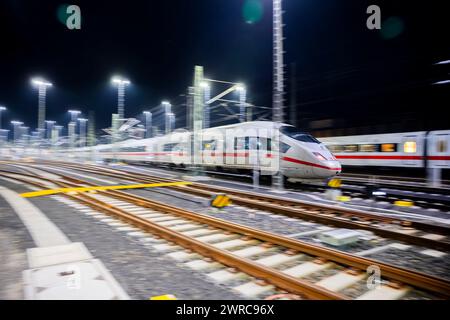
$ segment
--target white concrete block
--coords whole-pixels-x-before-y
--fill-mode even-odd
[[[93,257],[83,243],[78,242],[64,245],[53,246],[49,247],[45,247],[33,248],[27,249],[27,257],[30,269],[41,268],[47,266],[67,263],[79,261],[84,260],[92,259]]]
[[[255,262],[269,267],[273,267],[289,262],[294,261],[300,258],[302,256],[300,255],[295,255],[279,254],[276,254],[256,260]]]
[[[239,235],[237,234],[222,234],[218,233],[220,234],[215,234],[197,237],[196,236],[196,240],[204,242],[215,242],[228,240],[233,239],[239,237]]]
[[[249,282],[242,285],[238,286],[232,289],[247,297],[251,297],[253,298],[265,293],[274,289],[274,285],[270,285],[262,286],[257,284],[253,282]]]
[[[400,289],[396,289],[388,286],[380,285],[375,289],[371,290],[360,296],[355,299],[358,300],[397,300],[401,298],[407,294],[410,289],[406,287]]]
[[[352,275],[346,272],[339,272],[339,273],[321,280],[315,284],[320,286],[332,291],[339,291],[351,286],[361,280],[365,278],[365,274]]]
[[[291,276],[299,278],[304,277],[311,274],[328,268],[332,266],[332,264],[330,263],[319,264],[312,262],[308,261],[299,265],[286,269],[283,270],[283,273],[285,273]]]
[[[248,278],[248,276],[243,273],[239,272],[234,273],[230,272],[225,269],[224,270],[220,270],[207,274],[208,277],[220,283],[224,283],[232,280],[243,279]]]
[[[79,262],[55,265],[41,268],[27,270],[23,272],[25,289],[25,299],[30,300],[126,300],[130,298],[98,259],[92,259]]]

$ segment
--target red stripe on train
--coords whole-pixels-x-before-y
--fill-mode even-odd
[[[421,156],[397,156],[391,155],[393,156],[375,155],[338,155],[334,154],[337,159],[363,159],[384,160],[421,160],[424,158]]]
[[[335,171],[339,171],[342,169],[340,168],[333,168],[317,164],[300,160],[293,158],[287,157],[283,157],[282,160],[295,163],[309,166],[316,167],[323,169]]]

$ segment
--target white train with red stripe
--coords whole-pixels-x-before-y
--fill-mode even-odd
[[[162,136],[139,140],[129,140],[114,144],[102,145],[65,151],[78,157],[92,157],[103,160],[117,160],[127,162],[140,162],[158,164],[167,164],[179,166],[189,166],[196,164],[209,169],[218,170],[251,170],[256,168],[263,174],[271,175],[275,173],[281,165],[281,170],[287,178],[298,180],[307,179],[324,179],[332,177],[341,172],[341,165],[324,144],[319,141],[309,134],[298,130],[291,125],[262,121],[255,121],[230,125],[201,130],[195,137],[192,132],[181,130]],[[202,150],[197,155],[191,150]],[[279,138],[280,144],[279,149],[276,142]]]
[[[450,130],[440,130],[442,131],[396,133],[331,137],[327,138],[320,138],[319,140],[324,143],[344,166],[350,166],[357,167],[359,166],[384,167],[425,168],[440,169],[450,169]]]

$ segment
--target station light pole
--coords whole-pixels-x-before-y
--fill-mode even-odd
[[[281,192],[284,188],[283,174],[281,168],[281,164],[282,160],[280,144],[280,134],[278,126],[283,122],[284,116],[284,68],[283,33],[283,24],[282,17],[283,13],[282,8],[282,0],[273,0],[273,81],[273,121],[277,124],[274,128],[274,140],[276,147],[276,152],[278,153],[277,170],[276,174],[273,177],[272,184],[273,188]]]
[[[9,130],[5,129],[0,129],[0,143],[2,144],[7,142],[8,140],[8,138]]]
[[[152,113],[149,111],[144,111],[143,113],[145,117],[145,138],[150,138],[152,135]]]
[[[71,122],[76,122],[78,117],[81,113],[81,111],[75,110],[68,110],[68,111],[70,114],[71,118]]]
[[[118,116],[120,119],[124,119],[125,112],[124,107],[125,109],[125,90],[126,86],[130,84],[130,81],[126,79],[122,78],[118,76],[116,76],[111,79],[112,83],[117,86],[118,92]]]
[[[1,118],[2,112],[7,110],[7,108],[3,106],[0,106],[0,131],[2,127],[2,116]]]
[[[171,126],[170,119],[170,115],[172,112],[171,108],[171,104],[167,101],[164,101],[161,103],[164,108],[165,122],[165,132],[166,134],[170,133],[170,124]]]
[[[46,80],[39,78],[36,78],[32,79],[32,84],[36,86],[38,89],[38,128],[46,130],[45,129],[46,106],[46,93],[47,87],[51,87],[52,83],[46,81]]]
[[[50,140],[52,135],[53,126],[56,124],[56,121],[46,120],[45,122],[47,125],[47,139]]]
[[[175,116],[173,112],[171,112],[167,114],[168,123],[169,127],[168,127],[169,132],[167,133],[171,133],[174,130],[175,126]]]
[[[68,125],[68,131],[69,145],[71,149],[74,148],[75,144],[75,138],[77,123],[77,119],[78,117],[81,113],[81,111],[75,110],[68,110],[69,114],[70,114],[71,120]]]
[[[200,84],[200,85],[203,91],[204,103],[203,122],[203,128],[205,128],[205,129],[210,127],[210,106],[208,102],[211,98],[211,88],[209,83],[205,81]]]
[[[239,94],[239,119],[241,123],[246,121],[246,100],[247,92],[245,86],[241,84],[238,84],[237,89],[236,89]]]
[[[23,125],[23,122],[17,121],[11,121],[11,123],[13,126],[13,142],[16,143],[17,143],[17,141],[20,137],[19,138],[20,130],[20,126]]]
[[[83,118],[79,118],[78,120],[80,123],[80,135],[81,147],[85,147],[86,145],[86,124],[88,120],[88,119]]]

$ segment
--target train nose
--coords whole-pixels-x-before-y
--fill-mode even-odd
[[[332,177],[342,172],[341,164],[337,161],[322,161],[320,165],[315,168],[315,174],[318,176],[326,178],[328,177]]]

